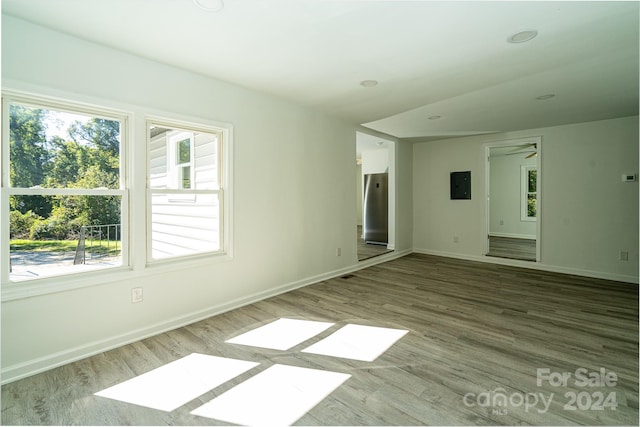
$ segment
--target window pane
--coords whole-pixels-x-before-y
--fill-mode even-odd
[[[190,161],[190,139],[186,139],[178,142],[178,164],[182,164],[191,162]]]
[[[535,170],[528,170],[528,192],[536,193],[537,189],[537,170],[533,169]]]
[[[12,205],[10,213],[10,255],[11,265],[10,280],[17,281],[114,267],[122,265],[121,222],[121,196],[30,196],[40,204],[51,206],[50,212],[40,215],[31,210],[21,211]],[[17,201],[24,196],[14,196]]]
[[[186,167],[182,167],[182,183],[181,188],[184,189],[191,189],[191,167],[189,166],[184,166]]]
[[[218,135],[214,133],[185,131],[178,129],[152,124],[149,129],[150,140],[149,145],[149,168],[150,174],[149,178],[150,188],[155,189],[186,189],[209,190],[219,189],[218,168]],[[190,139],[184,139],[185,133],[193,136],[193,158],[191,158],[191,150],[187,150],[187,146],[191,144]],[[189,185],[185,186],[185,177],[184,166],[189,166]],[[181,161],[187,159],[186,165]],[[185,157],[181,159],[183,152]]]
[[[220,190],[219,175],[219,134],[214,131],[209,132],[186,128],[176,128],[162,124],[150,123],[149,128],[149,185],[151,190],[150,211],[151,232],[150,239],[150,258],[156,260],[222,250],[221,235],[221,194],[214,190]],[[170,190],[161,192],[153,190]]]
[[[536,217],[537,205],[537,199],[535,194],[528,194],[527,197],[527,216],[530,217]]]
[[[92,116],[40,108],[11,104],[9,109],[10,137],[10,180],[13,187],[29,188],[33,187],[56,188],[120,188],[120,122]]]
[[[185,192],[190,198],[188,202],[178,203],[174,200],[175,195],[157,194],[152,195],[151,212],[152,232],[151,240],[152,250],[152,259],[158,259],[195,254],[204,252],[217,251],[221,250],[220,235],[220,206],[218,194],[196,194]]]

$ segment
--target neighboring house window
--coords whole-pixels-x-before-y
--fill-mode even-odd
[[[221,151],[224,135],[224,130],[205,126],[193,126],[167,121],[148,121],[149,152],[149,245],[151,249],[148,255],[150,261],[207,253],[224,252],[223,225],[223,214],[224,192]]]
[[[192,189],[193,167],[193,133],[185,132],[177,132],[168,137],[170,146],[169,148],[171,155],[169,161],[172,164],[168,165],[173,175],[172,179],[176,182],[176,188],[183,189]]]
[[[2,259],[2,281],[18,282],[55,276],[86,272],[128,265],[127,219],[128,215],[126,211],[128,192],[124,185],[123,139],[126,116],[120,113],[60,102],[56,102],[18,95],[4,95],[3,99],[2,176],[2,246],[9,249],[9,259]]]
[[[521,219],[524,221],[535,221],[537,216],[537,168],[534,166],[522,166],[522,179],[521,177],[522,188]]]

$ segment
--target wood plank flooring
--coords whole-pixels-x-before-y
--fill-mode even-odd
[[[490,236],[489,239],[489,251],[486,255],[497,257],[530,261],[536,261],[536,239],[526,239]]]
[[[370,244],[365,242],[362,238],[362,226],[357,226],[357,248],[358,260],[361,261],[381,255],[386,253],[393,252],[384,245]]]
[[[229,425],[224,422],[193,416],[189,412],[257,373],[252,370],[169,413],[93,396],[96,392],[194,352],[259,362],[258,372],[276,363],[347,373],[352,377],[304,416],[295,425],[638,425],[638,285],[424,255],[414,254],[272,298],[3,386],[2,391],[2,425]],[[411,331],[374,362],[363,362],[299,352],[306,346],[321,339],[348,323],[404,329]],[[336,326],[286,352],[223,343],[227,339],[282,317],[335,322]],[[580,368],[596,373],[602,368],[617,374],[615,387],[587,387],[576,384],[575,371]],[[581,394],[582,407],[598,399],[596,393],[615,394],[617,409],[592,410],[569,407],[571,393]],[[553,373],[569,372],[572,376],[566,385],[554,386],[547,381],[537,384],[537,369],[547,369]],[[533,394],[551,401],[547,411],[541,403],[525,409],[522,399],[532,399]],[[508,398],[505,406],[487,405],[486,398],[503,392]]]

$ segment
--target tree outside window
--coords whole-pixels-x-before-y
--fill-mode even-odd
[[[5,100],[4,114],[8,114],[9,132],[9,153],[9,183],[4,183],[8,194],[9,218],[10,280],[19,281],[87,270],[81,266],[74,269],[73,265],[84,265],[99,258],[103,267],[122,265],[121,221],[124,192],[121,182],[121,160],[120,155],[122,118],[102,116],[77,110],[39,105],[32,101]],[[83,244],[81,257],[78,252],[83,237],[96,238],[97,244]],[[108,246],[102,247],[102,241],[111,241]]]

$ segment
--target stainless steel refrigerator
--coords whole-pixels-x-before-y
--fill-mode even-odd
[[[364,174],[364,199],[363,208],[364,212],[363,237],[366,243],[386,245],[388,242],[388,173]]]

